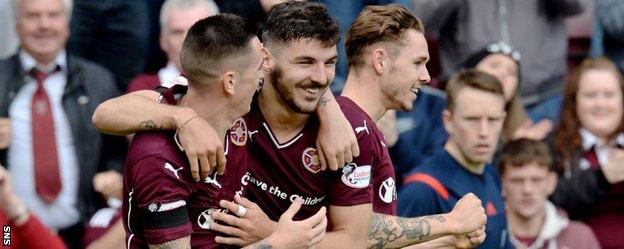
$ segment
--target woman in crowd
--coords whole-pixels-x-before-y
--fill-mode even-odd
[[[573,75],[564,92],[561,119],[556,128],[554,139],[554,146],[556,165],[560,174],[560,179],[556,190],[551,198],[554,203],[566,209],[572,219],[580,219],[587,223],[594,231],[603,248],[624,248],[624,199],[624,151],[621,147],[624,143],[624,124],[623,119],[624,101],[623,97],[624,91],[622,76],[613,62],[605,58],[586,59]]]
[[[522,104],[518,93],[520,78],[520,61],[521,57],[518,51],[516,51],[507,43],[501,41],[489,45],[470,56],[463,66],[466,68],[475,68],[481,71],[494,75],[501,83],[503,87],[506,104],[506,110],[507,116],[504,123],[503,130],[503,141],[508,141],[520,138],[527,138],[535,140],[541,140],[546,137],[552,128],[552,122],[546,118],[535,124],[528,117]]]

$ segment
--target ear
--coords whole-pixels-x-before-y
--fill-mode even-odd
[[[444,108],[442,116],[443,122],[444,127],[448,134],[452,134],[453,133],[452,120],[452,115],[453,115],[449,110],[445,109]]]
[[[262,47],[261,52],[261,54],[264,60],[263,63],[263,70],[268,71],[270,71],[269,72],[273,70],[275,64],[274,60],[274,56],[269,50],[264,47]]]
[[[375,49],[374,49],[371,55],[371,62],[374,69],[377,74],[383,74],[386,69],[387,71],[388,61],[385,60],[388,58],[388,55],[384,48],[379,47]]]
[[[558,180],[558,177],[556,173],[554,172],[549,172],[547,178],[547,193],[549,196],[553,193],[554,193]]]
[[[235,93],[235,85],[237,82],[237,76],[236,72],[232,71],[228,71],[223,74],[221,78],[222,78],[221,82],[223,91],[225,95],[228,95],[233,96]]]

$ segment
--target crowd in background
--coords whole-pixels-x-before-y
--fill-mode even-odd
[[[574,248],[624,248],[624,165],[624,0],[496,0],[484,1],[462,0],[320,0],[339,21],[342,37],[363,6],[396,3],[409,8],[423,21],[432,57],[429,65],[433,83],[420,90],[410,112],[390,112],[377,124],[384,133],[397,178],[398,214],[411,217],[438,213],[444,210],[443,196],[465,186],[483,184],[482,198],[488,216],[507,217],[487,225],[507,227],[509,246],[533,248],[555,248],[559,245],[570,245]],[[5,169],[0,167],[0,223],[16,226],[14,248],[33,248],[43,246],[28,237],[43,234],[48,248],[97,248],[124,247],[119,209],[122,192],[122,170],[128,144],[126,138],[100,134],[91,123],[91,116],[99,104],[122,93],[152,88],[169,82],[181,74],[180,51],[186,31],[201,18],[219,13],[235,13],[263,26],[267,11],[281,0],[101,0],[21,0],[14,6],[11,0],[0,0],[0,69],[0,160]],[[461,105],[453,92],[448,94],[454,106],[447,106],[447,92],[462,80],[452,77],[472,69],[494,76],[502,88],[504,115],[485,120],[480,128],[463,132],[455,117],[486,106]],[[584,12],[592,14],[592,20],[582,24],[593,29],[581,51],[581,58],[574,58],[568,53],[571,47],[566,20]],[[341,38],[336,77],[330,89],[339,94],[348,74],[344,44]],[[485,171],[475,172],[458,167],[440,173],[434,168],[454,159],[461,165],[479,162],[487,166]],[[443,181],[449,171],[461,171],[465,174],[456,182]],[[473,150],[467,147],[482,140],[492,140],[492,144],[476,144],[474,155],[467,152],[461,160],[454,154]],[[478,158],[480,146],[494,148],[494,156]],[[46,9],[50,2],[62,2],[63,10]],[[44,167],[49,174],[37,175],[37,167]],[[53,110],[53,115],[40,114],[40,108]],[[491,194],[486,189],[500,190]]]

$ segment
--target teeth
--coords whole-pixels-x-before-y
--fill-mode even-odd
[[[419,91],[420,90],[416,87],[413,87],[409,90],[415,94],[417,94]]]
[[[303,89],[309,93],[314,94],[315,94],[319,92],[320,90],[320,88],[305,88]]]

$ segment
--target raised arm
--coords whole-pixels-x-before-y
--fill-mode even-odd
[[[341,110],[332,93],[328,89],[321,98],[317,106],[317,114],[320,121],[320,125],[316,144],[322,169],[324,170],[328,168],[334,171],[346,164],[351,162],[353,158],[359,156],[359,146],[352,127]]]
[[[220,173],[224,172],[226,161],[223,150],[223,143],[220,137],[212,127],[203,118],[197,117],[197,113],[192,108],[160,104],[157,100],[161,95],[157,91],[144,90],[127,94],[108,100],[97,107],[93,116],[92,121],[97,129],[104,133],[119,135],[127,135],[138,131],[161,130],[177,130],[180,143],[189,160],[192,175],[194,180],[205,179],[214,169],[218,169]]]
[[[128,135],[138,131],[149,130],[174,130],[187,120],[197,114],[191,108],[174,106],[157,103],[160,93],[150,90],[143,90],[126,94],[106,101],[97,107],[92,118],[92,121],[97,129],[104,133],[115,135]]]
[[[386,215],[374,213],[368,233],[368,248],[399,248],[424,242],[448,235],[459,235],[464,236],[483,227],[487,220],[484,209],[481,204],[481,202],[474,194],[470,193],[459,200],[451,212],[444,214],[426,216],[409,218]]]

